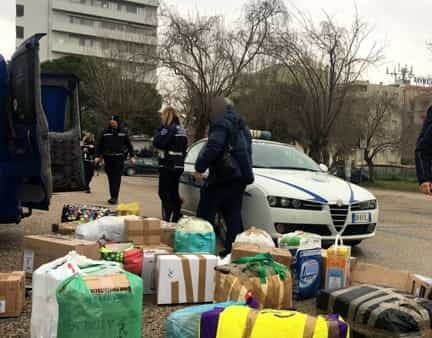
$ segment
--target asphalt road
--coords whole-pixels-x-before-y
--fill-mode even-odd
[[[432,258],[432,199],[413,193],[381,191],[374,191],[379,201],[381,210],[380,223],[375,238],[364,242],[353,250],[353,255],[357,257],[362,261],[380,264],[432,276],[432,266],[430,262]],[[75,193],[68,193],[55,195],[49,212],[40,212],[36,211],[32,217],[24,220],[20,225],[0,225],[0,272],[9,271],[21,269],[22,239],[25,234],[38,234],[50,232],[52,224],[60,221],[61,209],[64,203],[85,203],[101,205],[106,203],[108,190],[106,177],[102,174],[93,181],[93,194]],[[123,183],[120,198],[122,202],[139,202],[141,206],[141,215],[160,217],[160,204],[157,194],[157,179],[148,177],[125,177]],[[143,337],[154,338],[165,336],[165,319],[168,313],[180,307],[159,307],[152,305],[152,298],[145,298],[143,321]],[[0,337],[29,337],[29,329],[31,305],[29,297],[26,303],[26,310],[19,319],[0,319]],[[314,305],[312,301],[296,304],[299,310],[314,314]]]

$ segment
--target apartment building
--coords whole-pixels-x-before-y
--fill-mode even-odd
[[[30,36],[36,33],[46,33],[47,35],[41,42],[40,55],[42,61],[51,60],[68,55],[79,55],[92,56],[110,59],[129,59],[138,67],[144,67],[147,73],[145,82],[156,82],[156,72],[155,65],[149,62],[147,56],[155,53],[157,46],[157,27],[158,23],[157,12],[160,0],[17,0],[16,9],[16,40],[17,46]]]

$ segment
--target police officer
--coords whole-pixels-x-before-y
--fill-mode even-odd
[[[117,204],[121,182],[121,178],[123,173],[125,157],[129,154],[129,155],[133,161],[134,151],[127,132],[121,125],[120,117],[117,115],[113,115],[110,121],[109,127],[103,131],[97,146],[96,151],[97,157],[96,162],[100,164],[102,156],[105,163],[105,170],[107,174],[109,182],[109,188],[111,197],[108,201],[109,204]]]
[[[185,130],[181,127],[179,117],[177,111],[172,107],[167,107],[161,111],[161,118],[162,124],[155,134],[153,144],[155,148],[159,150],[159,194],[162,204],[163,219],[168,222],[177,222],[181,216],[181,199],[179,195],[179,185],[180,177],[184,170],[184,161],[188,142]]]
[[[84,169],[86,189],[86,193],[91,193],[90,183],[94,175],[95,167],[95,140],[94,135],[90,133],[86,133],[82,141],[82,147],[81,145],[82,150],[84,165]]]
[[[416,170],[417,176],[420,186],[420,191],[427,195],[432,195],[432,105],[428,110],[421,132],[418,139],[415,152],[416,166]]]
[[[201,195],[197,216],[205,219],[213,224],[217,212],[221,211],[227,227],[227,231],[225,243],[225,250],[219,254],[225,256],[230,253],[236,236],[243,231],[243,224],[241,214],[243,196],[247,185],[253,183],[254,179],[252,167],[252,139],[250,131],[242,117],[234,111],[234,107],[231,101],[222,97],[218,97],[213,100],[207,144],[198,157],[195,167],[195,178],[202,181],[204,172],[209,168],[209,175],[202,188]]]

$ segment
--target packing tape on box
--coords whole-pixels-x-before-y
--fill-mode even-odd
[[[251,336],[253,328],[259,313],[259,311],[255,309],[250,309],[250,310],[247,316],[246,323],[244,331],[243,336],[242,338],[248,338]]]
[[[185,256],[180,256],[180,260],[182,265],[186,297],[186,303],[194,303],[194,299],[192,277],[191,269],[189,259]],[[199,261],[198,282],[198,302],[201,303],[205,302],[206,297],[205,293],[207,274],[207,260],[205,256],[201,255],[197,255]],[[179,282],[177,281],[171,283],[171,296],[172,304],[178,304],[180,300],[179,291]]]
[[[311,316],[307,316],[306,323],[305,321],[305,326],[303,336],[303,338],[313,338],[315,330],[316,322],[316,318]],[[332,338],[334,337],[330,337],[328,338]]]

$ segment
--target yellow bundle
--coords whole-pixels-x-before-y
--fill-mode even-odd
[[[217,338],[288,338],[331,338],[335,337],[340,338],[349,338],[349,328],[347,323],[337,316],[324,316],[314,317],[301,313],[293,311],[277,310],[263,310],[259,311],[248,307],[239,305],[226,308],[221,314],[219,319],[217,333]]]
[[[118,205],[117,210],[117,215],[120,216],[125,216],[132,215],[139,216],[140,214],[140,207],[139,203],[135,202],[131,203],[122,203]]]

